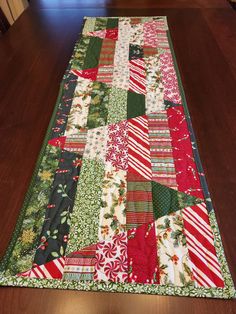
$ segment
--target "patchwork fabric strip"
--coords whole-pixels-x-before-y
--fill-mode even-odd
[[[58,99],[36,167],[35,172],[8,249],[0,264],[0,286],[14,286],[136,293],[221,298],[235,298],[235,290],[225,257],[215,216],[198,153],[168,28],[166,16],[150,17],[85,17],[82,35],[75,47],[73,55],[62,81]]]

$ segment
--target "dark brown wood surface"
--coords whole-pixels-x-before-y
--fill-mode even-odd
[[[60,82],[69,60],[82,23],[83,16],[124,16],[167,15],[176,55],[199,148],[200,155],[207,178],[217,217],[228,262],[235,282],[236,282],[236,235],[235,231],[236,161],[236,14],[226,0],[81,0],[58,1],[54,0],[31,0],[31,5],[0,40],[0,137],[1,141],[0,152],[0,253],[3,255],[15,225],[34,167],[56,100]],[[49,290],[22,288],[8,288],[0,287],[0,313],[37,313],[52,314],[77,313],[88,314],[163,313],[167,314],[202,313],[236,313],[235,301],[158,296]]]
[[[2,34],[4,33],[9,29],[10,25],[4,13],[1,8],[0,6],[0,36],[4,35]]]

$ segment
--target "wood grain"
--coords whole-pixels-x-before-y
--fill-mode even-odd
[[[0,131],[1,144],[0,153],[0,192],[1,210],[0,228],[1,232],[0,251],[2,256],[9,241],[33,171],[34,167],[55,103],[61,80],[81,28],[83,16],[126,16],[163,15],[167,16],[176,55],[199,148],[201,158],[206,174],[218,221],[227,258],[233,278],[236,282],[235,260],[236,262],[235,204],[236,169],[235,165],[236,145],[235,141],[236,131],[236,93],[235,89],[236,67],[235,51],[236,47],[236,14],[225,0],[159,0],[118,0],[102,1],[90,0],[78,1],[74,0],[62,1],[31,0],[31,5],[0,40],[0,116],[1,120]],[[104,313],[163,313],[167,314],[190,313],[236,313],[235,301],[140,295],[47,290],[19,288],[0,288],[0,313],[81,313],[85,314]]]

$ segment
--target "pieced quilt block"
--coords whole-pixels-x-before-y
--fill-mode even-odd
[[[11,244],[1,264],[0,285],[6,285],[86,290],[141,293],[188,296],[230,298],[234,296],[235,291],[225,258],[214,212],[200,161],[172,47],[166,17],[91,17],[86,19],[81,39],[76,45],[70,64],[64,76],[56,111],[52,119],[44,144],[45,148],[42,153]]]

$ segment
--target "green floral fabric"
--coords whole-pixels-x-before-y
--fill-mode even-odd
[[[15,275],[16,274],[24,271],[27,269],[31,268],[35,252],[37,248],[39,237],[42,227],[46,210],[46,206],[48,203],[51,185],[53,181],[55,171],[58,165],[58,159],[61,153],[60,149],[48,145],[37,175],[35,184],[26,211],[20,235],[17,240],[7,268],[7,274]]]
[[[174,212],[169,215],[164,216],[160,218],[155,222],[157,239],[158,251],[160,270],[160,284],[171,285],[186,287],[184,286],[195,286],[193,272],[191,262],[189,257],[185,233],[184,232],[184,228],[183,219],[181,211]]]
[[[99,17],[97,18],[96,18],[94,30],[96,31],[103,30],[107,28],[107,24],[108,18],[104,17]]]
[[[73,209],[75,195],[76,193],[77,182],[82,161],[80,155],[66,151],[62,151],[56,175],[55,175],[51,190],[49,201],[49,205],[47,207],[40,237],[35,254],[34,261],[34,265],[42,265],[54,259],[64,255],[67,244],[70,225],[70,216]]]
[[[127,91],[119,88],[113,87],[112,86],[109,97],[108,112],[107,124],[117,123],[121,121],[126,119],[127,115]]]
[[[72,68],[76,69],[81,70],[84,68],[84,64],[88,47],[90,42],[90,38],[88,37],[81,37],[80,41],[76,45],[74,51],[74,56],[70,63]]]
[[[106,84],[99,82],[94,82],[92,86],[91,101],[89,108],[88,118],[87,122],[87,126],[89,129],[98,127],[103,126],[107,124],[108,109],[109,93],[110,89],[106,86]]]
[[[96,19],[92,19],[92,18],[90,19],[86,19],[84,25],[82,34],[85,35],[86,33],[94,31],[95,27],[95,25]]]
[[[71,222],[70,237],[66,252],[69,253],[80,249],[84,247],[92,244],[98,242],[98,232],[99,216],[101,204],[102,186],[103,179],[105,170],[104,165],[102,162],[96,160],[84,159],[81,169],[80,178],[78,186],[77,191],[73,212],[71,215]]]

